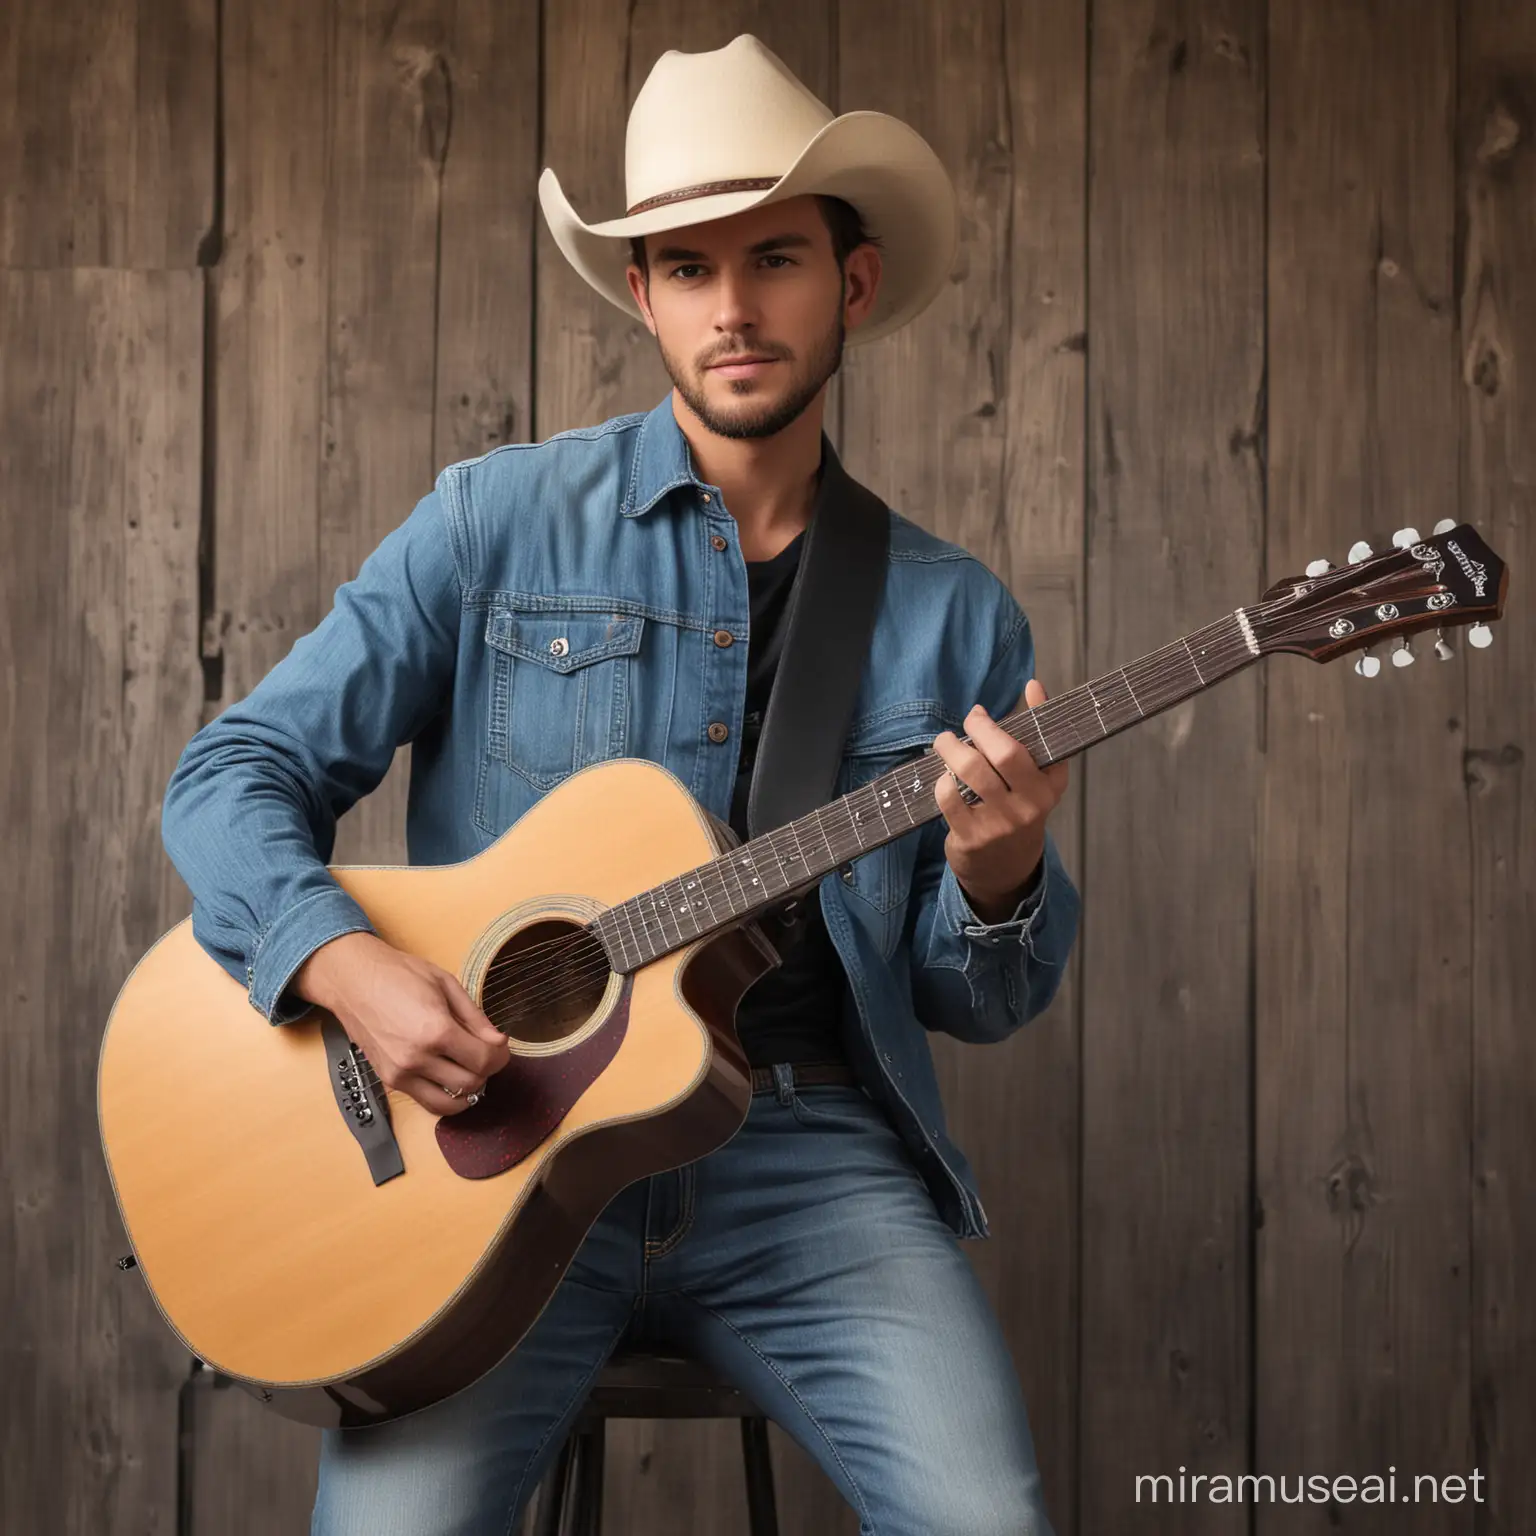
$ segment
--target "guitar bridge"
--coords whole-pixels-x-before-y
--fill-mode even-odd
[[[390,1120],[384,1088],[360,1047],[352,1043],[336,1017],[323,1011],[321,1031],[332,1091],[347,1128],[362,1149],[369,1172],[376,1186],[406,1171]]]

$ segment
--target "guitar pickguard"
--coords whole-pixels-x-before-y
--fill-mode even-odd
[[[633,980],[626,975],[610,1016],[591,1035],[566,1051],[544,1056],[514,1056],[510,1064],[487,1080],[480,1103],[456,1115],[439,1119],[435,1134],[448,1166],[463,1179],[492,1177],[519,1163],[553,1131],[587,1089],[610,1064],[626,1037]]]

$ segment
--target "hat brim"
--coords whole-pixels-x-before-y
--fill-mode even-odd
[[[592,287],[636,320],[644,321],[625,278],[631,237],[708,222],[800,195],[822,194],[840,197],[856,207],[871,233],[881,238],[882,276],[874,307],[864,323],[847,334],[848,346],[879,339],[906,324],[929,305],[950,273],[958,242],[958,218],[953,185],[941,162],[922,137],[900,120],[879,112],[852,112],[835,118],[811,140],[787,172],[770,188],[753,192],[724,193],[658,207],[642,213],[588,225],[574,212],[552,169],[546,168],[539,181],[540,204],[558,248]]]

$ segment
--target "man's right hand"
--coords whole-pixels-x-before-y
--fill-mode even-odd
[[[475,1004],[454,975],[426,960],[399,951],[372,933],[356,932],[333,939],[314,952],[295,975],[289,986],[301,997],[333,1012],[387,1088],[403,1091],[435,1115],[453,1115],[468,1107],[468,1095],[481,1092],[487,1079],[510,1061],[507,1039]],[[463,1097],[452,1097],[445,1089],[459,1090]]]

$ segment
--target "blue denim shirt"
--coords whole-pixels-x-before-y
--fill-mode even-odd
[[[411,864],[446,864],[476,856],[568,774],[622,755],[663,763],[711,813],[728,822],[742,725],[748,655],[748,583],[736,525],[717,488],[699,479],[668,396],[656,408],[453,465],[336,595],[333,609],[250,693],[195,735],[183,753],[164,799],[164,845],[193,894],[193,930],[201,946],[247,989],[252,1006],[276,1024],[305,1011],[284,988],[307,957],[328,939],[372,925],[327,871],[337,818],[381,781],[400,743],[413,742],[407,836]],[[824,920],[847,973],[843,1025],[851,1060],[866,1090],[888,1110],[948,1224],[963,1237],[988,1231],[970,1167],[947,1133],[926,1031],[997,1042],[1043,1010],[1056,991],[1078,928],[1079,898],[1049,835],[1041,874],[1009,920],[987,925],[972,911],[942,853],[947,824],[937,817],[820,882]],[[1035,661],[1028,621],[1004,584],[973,556],[892,512],[888,573],[835,792],[840,795],[925,750],[979,701],[997,718],[1016,708]]]

